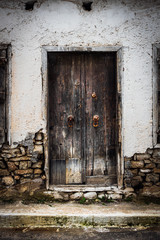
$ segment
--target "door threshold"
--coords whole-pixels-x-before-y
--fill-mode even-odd
[[[50,185],[48,190],[60,192],[92,192],[97,191],[95,192],[110,191],[114,191],[119,190],[118,186],[116,183],[115,185],[109,186],[95,185],[97,186],[93,185]]]

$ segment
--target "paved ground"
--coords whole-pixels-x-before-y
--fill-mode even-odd
[[[160,227],[155,227],[157,228],[144,230],[130,229],[115,229],[111,228],[111,229],[107,228],[103,229],[102,228],[96,229],[84,229],[80,228],[72,229],[60,228],[38,229],[32,229],[28,228],[22,229],[0,229],[0,239],[3,240],[36,240],[41,240],[39,239],[46,240],[88,240],[92,239],[97,240],[159,240],[160,238]]]

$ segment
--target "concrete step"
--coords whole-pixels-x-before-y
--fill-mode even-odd
[[[160,205],[151,204],[149,205],[139,205],[135,203],[109,203],[105,205],[99,204],[91,204],[87,205],[79,204],[74,202],[62,203],[36,204],[23,205],[20,201],[19,203],[9,204],[4,204],[0,205],[0,228],[5,228],[42,227],[46,228],[51,227],[78,227],[82,226],[103,227],[123,227],[154,226],[160,224]]]

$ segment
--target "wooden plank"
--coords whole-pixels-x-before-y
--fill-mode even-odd
[[[93,149],[94,138],[92,126],[92,117],[93,119],[92,110],[92,91],[93,93],[92,82],[93,73],[92,64],[92,58],[93,60],[92,54],[84,54],[85,73],[84,78],[85,76],[85,94],[86,92],[85,99],[85,118],[86,120],[85,125],[86,133],[85,131],[86,139],[86,149],[85,147],[86,155],[86,176],[88,176],[93,175],[94,163],[94,147]]]
[[[56,185],[59,184],[66,184],[66,162],[67,161],[63,160],[57,159],[59,160],[53,160],[51,166],[50,165],[51,177],[51,183]]]
[[[98,174],[104,175],[106,172],[105,164],[106,162],[106,141],[105,137],[106,115],[107,111],[106,110],[106,103],[105,98],[107,95],[107,90],[105,87],[105,81],[108,80],[104,77],[106,76],[105,61],[104,54],[100,53],[94,53],[93,58],[93,67],[92,88],[92,92],[96,92],[96,98],[92,98],[92,116],[97,115],[99,116],[99,120],[98,127],[94,127],[93,124],[93,119],[92,122],[92,127],[94,142],[93,146],[94,150],[94,160],[93,175],[100,175]]]
[[[80,183],[78,184],[82,183],[82,176],[81,172],[82,168],[81,159],[75,158],[69,158],[66,162],[66,183],[69,184],[75,184]]]
[[[60,160],[64,159],[67,160],[71,158],[76,158],[81,159],[81,89],[80,66],[80,55],[75,53],[51,53],[48,58],[49,62],[49,93],[50,91],[49,100],[49,114],[50,136],[50,157],[51,161],[50,165],[52,165],[52,161],[56,160]],[[68,116],[73,116],[74,121],[72,127],[68,123]],[[69,181],[67,178],[67,182]]]
[[[116,153],[113,157],[113,152],[115,153],[116,142],[116,92],[115,59],[115,53],[91,53],[86,55],[86,61],[85,65],[87,66],[86,87],[86,92],[88,93],[86,101],[86,108],[91,112],[90,117],[91,121],[87,123],[87,132],[89,133],[87,136],[87,146],[89,145],[91,150],[87,148],[88,152],[87,153],[89,157],[92,150],[92,158],[86,160],[90,162],[88,164],[87,175],[108,175],[114,174],[116,177]],[[99,118],[99,123],[98,127],[93,127],[93,116],[98,114]],[[95,92],[96,96],[94,99],[90,96]],[[88,65],[92,62],[92,66],[89,70]],[[115,151],[112,151],[112,154],[110,154],[113,147]],[[92,86],[89,90],[88,86]],[[92,161],[92,166],[90,165]]]
[[[108,175],[106,176],[102,175],[99,175],[95,176],[87,176],[87,182],[85,183],[93,185],[107,186],[110,186],[116,183],[117,179],[116,181],[116,176],[114,175]]]

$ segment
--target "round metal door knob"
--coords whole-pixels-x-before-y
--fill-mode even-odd
[[[94,127],[98,127],[99,123],[99,115],[94,115],[93,118],[93,125]]]

